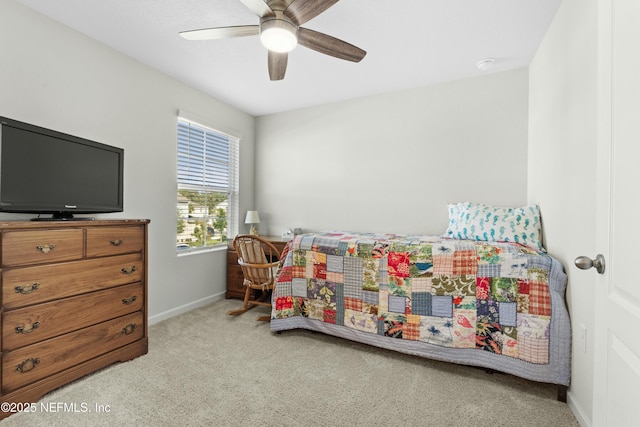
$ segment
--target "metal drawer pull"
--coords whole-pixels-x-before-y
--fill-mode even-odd
[[[37,282],[30,285],[32,286],[27,287],[17,286],[14,288],[16,293],[19,293],[24,295],[29,294],[35,291],[39,288],[40,284]]]
[[[122,334],[127,335],[129,335],[134,332],[137,327],[137,325],[135,324],[128,324],[127,326],[122,329]]]
[[[128,298],[124,298],[122,299],[122,303],[125,305],[129,305],[136,301],[137,299],[137,295],[136,297],[135,295]]]
[[[49,245],[39,245],[35,248],[39,251],[46,254],[47,253],[48,253],[54,249],[55,249],[56,245],[55,244],[51,244]]]
[[[40,362],[40,358],[31,358],[25,360],[17,366],[15,370],[18,372],[20,372],[24,373],[30,371],[36,367]]]
[[[122,273],[127,275],[131,274],[136,271],[136,267],[134,266],[133,266],[129,269],[125,268],[127,267],[121,269]]]
[[[16,333],[21,334],[26,334],[30,333],[34,330],[38,328],[40,326],[40,322],[34,322],[29,329],[25,329],[25,327],[23,326],[17,326],[15,329]]]
[[[124,239],[114,239],[110,241],[111,245],[116,246],[120,246],[124,241]]]

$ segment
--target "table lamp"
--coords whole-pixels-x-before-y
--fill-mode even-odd
[[[245,224],[251,224],[250,233],[252,235],[258,235],[258,231],[256,225],[260,223],[259,215],[257,211],[247,211],[247,212],[245,220]]]

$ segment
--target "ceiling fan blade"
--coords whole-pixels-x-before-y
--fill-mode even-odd
[[[250,36],[259,34],[261,28],[257,25],[248,25],[244,26],[238,26],[222,27],[185,31],[179,33],[179,35],[188,40],[206,40],[223,39],[237,37]]]
[[[268,65],[270,80],[274,81],[284,79],[288,61],[288,53],[281,53],[270,51],[268,51]]]
[[[297,25],[301,25],[320,14],[339,1],[340,0],[293,0],[284,12],[284,14],[293,20]]]
[[[267,4],[264,0],[240,0],[245,6],[253,12],[260,17],[264,17],[265,16],[274,14],[271,8]]]
[[[365,57],[366,51],[334,37],[312,30],[304,28],[298,28],[298,43],[303,46],[334,57],[354,62],[359,62]]]

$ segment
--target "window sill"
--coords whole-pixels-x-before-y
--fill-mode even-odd
[[[213,252],[226,251],[228,246],[227,244],[223,244],[215,246],[203,248],[198,248],[190,250],[184,250],[177,252],[177,257],[181,257],[200,254]]]

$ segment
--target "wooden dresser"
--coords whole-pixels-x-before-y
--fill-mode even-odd
[[[0,268],[2,292],[1,323],[1,340],[2,360],[0,397],[3,402],[13,402],[17,410],[25,402],[35,402],[48,392],[80,377],[116,362],[129,360],[147,353],[147,246],[148,220],[97,220],[93,221],[62,221],[58,222],[0,221]],[[0,418],[9,415],[14,411],[0,413]]]
[[[244,298],[246,289],[243,285],[243,274],[241,268],[238,263],[238,257],[237,253],[233,247],[233,242],[231,239],[228,244],[227,259],[227,277],[226,298],[237,298],[242,299]],[[276,236],[259,236],[266,239],[273,244],[281,254],[288,241]]]

